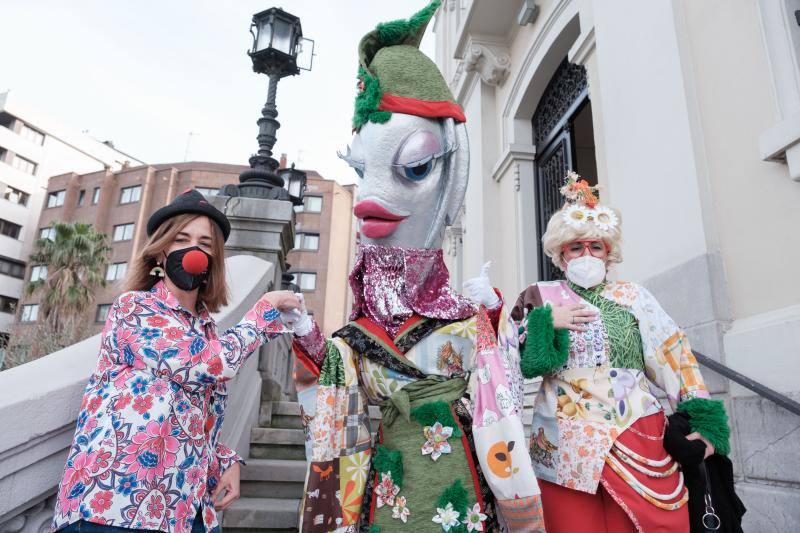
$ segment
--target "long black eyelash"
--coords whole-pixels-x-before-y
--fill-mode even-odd
[[[458,149],[458,144],[454,144],[449,147],[445,148],[442,152],[429,156],[418,161],[404,164],[398,163],[394,163],[391,165],[395,168],[403,168],[422,165],[432,160],[437,160],[445,156],[454,152]]]

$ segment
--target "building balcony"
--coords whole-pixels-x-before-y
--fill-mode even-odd
[[[8,163],[0,162],[0,181],[15,188],[33,195],[43,190],[44,185],[46,185],[46,180],[40,181],[37,170],[37,175],[32,175],[19,170]]]
[[[0,147],[5,149],[38,164],[43,160],[45,148],[41,145],[36,144],[24,138],[8,128],[0,127]]]

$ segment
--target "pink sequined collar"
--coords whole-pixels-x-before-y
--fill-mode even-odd
[[[449,320],[463,320],[475,314],[477,310],[470,300],[456,293],[449,285],[449,273],[443,259],[442,249],[419,249],[360,244],[354,267],[349,278],[354,297],[350,320],[365,316],[379,324],[393,337],[405,321],[415,314],[430,318]]]

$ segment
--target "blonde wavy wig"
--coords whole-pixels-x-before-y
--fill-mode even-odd
[[[609,250],[606,263],[622,263],[621,244],[621,227],[622,219],[619,211],[610,207],[617,217],[617,225],[610,230],[602,230],[592,221],[585,221],[578,229],[565,222],[564,212],[573,204],[567,203],[550,218],[546,231],[542,238],[543,251],[552,261],[554,265],[563,271],[566,267],[563,261],[562,252],[562,246],[576,240],[584,240],[599,239],[605,242]]]

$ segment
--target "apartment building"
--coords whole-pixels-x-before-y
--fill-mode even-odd
[[[237,183],[239,174],[246,166],[200,162],[184,162],[172,164],[145,165],[113,171],[109,169],[85,174],[69,173],[52,177],[48,183],[44,203],[33,240],[52,236],[52,226],[55,221],[91,223],[95,229],[108,234],[111,251],[106,276],[107,288],[98,290],[85,322],[87,326],[86,334],[94,334],[101,330],[111,304],[121,289],[120,282],[124,277],[128,266],[147,238],[146,231],[147,220],[156,210],[172,201],[177,195],[192,187],[206,195],[214,195],[226,184]],[[39,294],[23,298],[18,315],[21,329],[37,321],[39,313]],[[47,265],[28,265],[27,269],[23,266],[25,282],[47,277]]]
[[[115,171],[129,165],[142,165],[141,161],[116,149],[110,141],[101,142],[61,124],[54,118],[44,113],[14,93],[0,93],[0,361],[23,290],[27,258],[38,231],[37,225],[50,177],[67,172],[84,173],[104,170]]]

